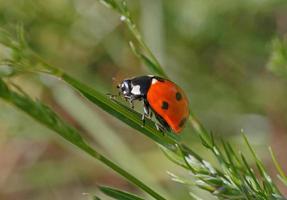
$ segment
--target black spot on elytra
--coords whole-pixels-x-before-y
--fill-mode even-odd
[[[179,101],[183,98],[182,97],[181,93],[177,92],[176,95],[176,100]]]
[[[165,101],[163,101],[162,104],[161,108],[165,110],[167,110],[169,106],[169,104]]]
[[[184,118],[180,121],[179,126],[179,127],[183,127],[187,119],[188,118]]]

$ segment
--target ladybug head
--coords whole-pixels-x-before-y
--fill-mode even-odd
[[[129,80],[124,80],[119,84],[117,86],[118,90],[119,88],[120,94],[121,92],[124,96],[128,96],[131,92],[132,88],[131,87],[131,81]]]

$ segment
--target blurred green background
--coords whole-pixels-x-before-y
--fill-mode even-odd
[[[134,0],[127,3],[146,41],[160,61],[169,76],[185,90],[189,97],[193,110],[206,127],[214,133],[217,138],[226,138],[243,151],[241,131],[245,132],[266,164],[272,176],[276,180],[276,175],[267,150],[268,145],[272,146],[284,170],[287,171],[287,103],[287,81],[274,75],[266,69],[271,55],[271,43],[274,38],[286,36],[287,26],[287,2],[283,0],[213,0]],[[95,0],[0,0],[0,27],[13,32],[18,24],[22,25],[29,45],[49,63],[64,70],[75,77],[105,93],[117,93],[115,85],[124,78],[149,73],[131,51],[127,42],[133,38],[120,20],[120,16]],[[0,199],[8,200],[19,199],[60,199],[90,199],[93,194],[97,192],[97,184],[104,184],[139,193],[133,186],[97,162],[84,155],[58,136],[1,100],[0,105]],[[18,84],[30,95],[47,103],[64,118],[78,128],[91,143],[122,166],[171,199],[193,199],[188,195],[189,188],[172,181],[166,171],[185,176],[189,176],[165,157],[158,147],[145,137],[90,104],[59,81],[47,76],[38,76],[31,74],[21,74],[13,78],[13,82]],[[188,125],[180,138],[201,154],[205,158],[210,158]],[[212,199],[210,195],[198,191],[194,191],[207,199]],[[0,55],[8,52],[4,47],[0,45]],[[137,103],[137,109],[141,112],[141,104]],[[282,192],[287,194],[287,190],[282,187]]]

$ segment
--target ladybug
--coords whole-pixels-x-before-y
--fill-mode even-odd
[[[144,112],[142,116],[143,125],[145,121],[145,117],[151,118],[154,112],[156,118],[159,123],[156,124],[157,129],[161,131],[168,131],[172,130],[176,134],[180,133],[183,129],[186,122],[189,116],[189,102],[187,97],[182,89],[173,82],[167,79],[152,75],[145,76],[140,76],[128,79],[123,80],[117,87],[119,90],[119,94],[123,96],[127,100],[131,103],[133,109],[133,101],[136,100],[143,101],[144,107]]]

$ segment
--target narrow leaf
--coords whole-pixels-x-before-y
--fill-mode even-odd
[[[146,185],[141,181],[101,154],[94,149],[85,142],[77,130],[64,121],[55,113],[48,107],[39,101],[34,101],[25,95],[21,95],[15,92],[10,90],[3,80],[0,79],[0,97],[4,99],[29,115],[37,121],[41,123],[47,127],[53,130],[68,141],[75,145],[88,154],[101,162],[115,171],[119,174],[145,191],[156,199],[164,200],[164,198],[158,194],[152,189]]]
[[[280,180],[287,186],[287,177],[282,168],[277,160],[271,147],[269,147],[269,151],[274,164],[280,176]]]
[[[99,187],[102,192],[108,196],[109,196],[115,199],[120,200],[144,200],[144,199],[137,196],[133,194],[123,191],[109,187],[101,186]]]
[[[97,105],[104,110],[120,120],[134,128],[147,136],[158,143],[170,149],[176,142],[175,138],[176,138],[174,134],[170,133],[163,135],[162,132],[158,131],[155,126],[154,122],[148,119],[147,118],[144,127],[141,118],[141,114],[113,99],[107,96],[100,93],[94,89],[88,86],[81,83],[70,76],[66,74],[62,74],[62,79],[75,89],[77,90],[84,96],[89,100]]]

